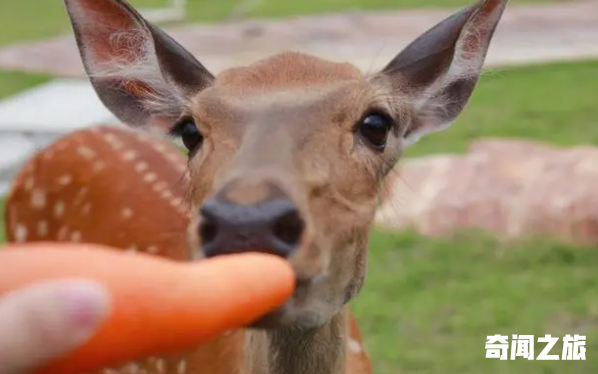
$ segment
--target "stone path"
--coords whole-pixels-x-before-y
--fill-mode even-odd
[[[248,63],[273,53],[285,50],[299,50],[334,60],[351,61],[364,70],[382,67],[411,40],[449,14],[451,10],[415,10],[411,11],[344,14],[304,17],[287,20],[251,21],[210,25],[191,25],[167,30],[170,34],[202,60],[208,68],[216,72],[234,65]],[[598,58],[598,0],[586,0],[537,5],[523,5],[512,2],[508,7],[499,26],[487,59],[488,66],[588,58]],[[83,71],[73,39],[71,35],[52,39],[7,47],[0,49],[0,69],[12,69],[72,77],[82,75]]]

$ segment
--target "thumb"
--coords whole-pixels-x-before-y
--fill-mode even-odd
[[[25,374],[43,365],[48,361],[56,357],[67,353],[85,342],[90,338],[109,312],[109,295],[101,285],[91,281],[81,280],[62,280],[36,284],[4,295],[0,297],[0,374]]]

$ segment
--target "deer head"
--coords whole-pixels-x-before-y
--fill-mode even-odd
[[[288,258],[297,273],[296,294],[282,307],[255,324],[262,327],[298,326],[307,328],[322,325],[361,289],[365,278],[368,233],[377,205],[378,189],[405,149],[426,134],[444,129],[456,119],[466,105],[478,80],[493,34],[508,0],[483,0],[447,18],[412,42],[381,71],[365,75],[350,64],[335,63],[300,53],[282,53],[246,66],[226,70],[215,76],[179,44],[159,28],[145,20],[123,0],[65,0],[85,69],[101,101],[128,126],[174,135],[187,147],[196,213],[188,231],[189,247],[196,259],[245,251],[265,251]]]

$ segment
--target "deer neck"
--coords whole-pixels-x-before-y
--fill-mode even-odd
[[[290,328],[282,330],[262,331],[246,331],[246,345],[245,350],[248,367],[247,374],[344,374],[344,369],[347,343],[346,314],[344,310],[332,318],[327,324],[318,328],[307,330]]]

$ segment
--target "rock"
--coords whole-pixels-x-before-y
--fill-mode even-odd
[[[389,183],[391,191],[387,193],[376,220],[382,226],[393,229],[414,228],[422,234],[434,236],[445,235],[457,229],[483,229],[503,239],[509,239],[533,236],[547,236],[566,241],[586,244],[598,242],[598,194],[595,190],[598,182],[598,148],[586,146],[564,149],[536,142],[517,140],[490,139],[472,143],[466,155],[445,155],[412,160],[404,160]]]

